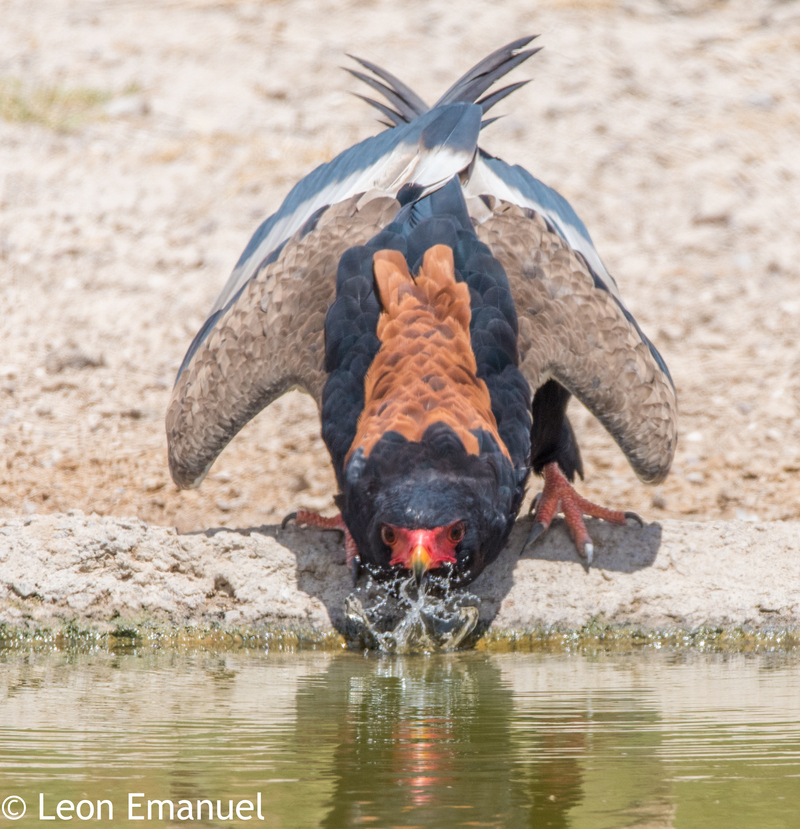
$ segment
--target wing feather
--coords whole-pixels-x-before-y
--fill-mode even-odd
[[[476,233],[506,268],[519,319],[520,367],[534,392],[552,378],[578,398],[596,416],[620,446],[641,481],[657,483],[668,474],[677,442],[677,402],[674,386],[657,351],[641,333],[635,322],[610,292],[598,287],[583,257],[575,252],[559,234],[552,231],[542,215],[502,200],[495,205],[489,217],[476,224]]]
[[[294,187],[281,206],[254,234],[181,365],[167,416],[170,469],[180,487],[197,486],[221,450],[252,416],[289,388],[300,385],[320,403],[325,377],[324,319],[335,295],[337,265],[345,251],[374,237],[402,208],[411,228],[435,200],[418,201],[452,181],[461,188],[478,237],[506,269],[518,320],[520,366],[533,392],[552,378],[587,405],[617,441],[641,479],[656,482],[667,474],[678,438],[676,393],[666,365],[623,304],[616,285],[596,251],[585,226],[565,199],[521,168],[491,157],[476,147],[485,111],[523,84],[514,84],[478,99],[496,81],[536,51],[523,49],[533,38],[522,38],[488,56],[454,84],[432,109],[391,74],[363,60],[358,61],[381,80],[352,72],[386,97],[396,110],[370,100],[396,127],[352,147],[311,173]]]
[[[396,108],[399,121],[392,117],[396,124],[410,122],[416,117],[433,109],[457,102],[477,102],[485,113],[493,106],[512,92],[524,85],[529,81],[512,84],[495,93],[478,100],[480,96],[497,81],[541,49],[537,48],[520,51],[538,35],[521,38],[499,49],[474,66],[451,86],[433,107],[429,108],[420,97],[388,71],[365,60],[348,55],[386,83],[381,83],[363,73],[349,69],[345,70],[384,96]],[[362,98],[368,103],[383,111],[381,106],[372,99]],[[488,119],[483,123],[484,127],[497,119]]]
[[[385,97],[389,103],[395,107],[401,119],[400,123],[409,123],[420,114],[415,107],[408,103],[404,97],[385,84],[378,81],[359,71],[347,68],[346,71],[369,86],[377,92]]]
[[[378,121],[389,128],[400,125],[405,122],[405,118],[397,112],[380,102],[366,96],[355,93],[352,93],[357,97],[376,109],[393,123],[388,123],[385,121]]]
[[[324,320],[327,310],[335,296],[336,272],[340,257],[349,247],[366,242],[391,220],[401,205],[393,198],[373,199],[360,211],[358,196],[326,210],[311,233],[291,237],[276,261],[260,269],[221,316],[217,324],[198,348],[174,387],[166,421],[170,470],[174,481],[184,489],[198,486],[222,449],[249,420],[280,395],[296,385],[310,393],[319,405],[325,378]]]
[[[505,201],[534,210],[550,222],[558,234],[572,249],[581,253],[606,288],[621,302],[619,289],[597,253],[588,231],[569,203],[559,193],[532,176],[528,171],[518,165],[510,165],[500,159],[481,152],[476,160],[465,189],[466,196],[480,196],[488,194]]]
[[[290,192],[279,209],[258,228],[243,252],[223,290],[212,308],[212,313],[225,307],[272,251],[301,228],[311,215],[323,206],[343,201],[358,193],[378,189],[393,197],[404,184],[411,181],[433,189],[469,165],[475,152],[480,125],[481,108],[471,104],[458,103],[430,111],[412,121],[364,140],[338,155],[334,160],[318,167],[298,183]],[[436,123],[442,119],[459,122],[458,147],[421,141],[424,133],[436,134]],[[415,173],[423,167],[433,174],[423,180]]]
[[[431,109],[415,92],[393,75],[386,70],[366,60],[357,57],[353,55],[347,56],[356,61],[379,78],[387,83],[392,90],[404,100],[405,104],[415,112],[415,115],[421,115]]]
[[[497,80],[540,50],[539,48],[519,51],[538,36],[534,35],[521,38],[495,51],[477,64],[453,84],[436,103],[434,107],[457,101],[474,101]]]
[[[475,156],[482,112],[478,105],[459,103],[436,109],[416,119],[412,123],[367,139],[342,153],[332,161],[317,168],[293,188],[277,212],[260,226],[246,247],[201,329],[190,346],[179,370],[178,377],[190,364],[194,354],[210,334],[222,315],[237,299],[246,284],[261,267],[271,261],[289,237],[312,228],[315,216],[328,207],[365,193],[395,197],[404,185],[413,184],[419,196],[434,190],[469,166]]]

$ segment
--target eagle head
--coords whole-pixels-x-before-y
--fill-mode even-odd
[[[362,450],[355,453],[347,465],[340,505],[343,517],[358,547],[361,563],[379,578],[387,578],[399,570],[411,571],[419,581],[427,572],[446,577],[452,586],[462,586],[473,580],[498,556],[513,526],[522,491],[512,464],[489,432],[478,432],[479,454],[469,454],[457,433],[445,423],[435,423],[428,427],[419,441],[410,441],[395,431],[385,433],[366,457]]]

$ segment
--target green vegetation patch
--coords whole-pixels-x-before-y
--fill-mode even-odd
[[[58,85],[28,84],[16,78],[0,78],[0,118],[10,122],[34,122],[58,132],[68,132],[75,129],[86,121],[100,116],[103,112],[102,108],[113,96],[110,91],[87,87],[70,87]]]
[[[245,649],[289,652],[315,650],[335,651],[346,648],[345,640],[334,630],[321,632],[312,628],[263,626],[251,628],[177,626],[167,623],[120,620],[113,628],[102,630],[70,620],[59,627],[28,630],[0,624],[0,650],[50,651],[55,650],[73,651],[106,650],[117,653],[157,650],[227,652]]]
[[[264,626],[241,628],[218,626],[176,626],[168,623],[119,620],[114,626],[103,629],[71,621],[57,627],[31,630],[0,624],[0,651],[89,651],[98,649],[116,653],[145,652],[151,650],[172,650],[180,652],[228,652],[242,650],[258,650],[292,652],[315,650],[340,651],[349,647],[346,639],[335,630],[319,631],[312,628]],[[548,625],[525,631],[503,630],[484,630],[469,639],[468,647],[478,651],[496,653],[618,653],[644,649],[742,653],[800,652],[800,630],[792,628],[754,629],[732,626],[653,630],[630,626],[613,625],[594,620],[578,630]],[[362,649],[358,642],[350,642],[349,648]]]
[[[800,650],[800,630],[792,628],[754,629],[738,626],[699,627],[691,630],[679,628],[649,629],[627,625],[616,625],[594,620],[579,629],[570,629],[557,626],[542,626],[530,631],[486,631],[475,644],[475,649],[497,653],[512,652],[535,653],[563,653],[626,652],[642,649],[690,650],[704,652],[764,653]]]

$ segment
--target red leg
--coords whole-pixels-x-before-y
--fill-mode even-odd
[[[297,525],[309,526],[327,530],[337,530],[344,534],[346,553],[346,562],[353,575],[354,581],[358,578],[360,566],[360,558],[356,544],[340,514],[334,517],[326,517],[307,510],[300,510],[284,517],[281,527],[284,529],[289,520],[294,520]]]
[[[579,555],[586,558],[588,563],[592,563],[594,548],[583,520],[584,515],[599,518],[611,523],[626,526],[631,519],[643,524],[642,519],[634,513],[608,509],[597,505],[578,495],[556,462],[551,462],[544,467],[544,490],[532,506],[535,510],[535,524],[523,548],[543,534],[549,527],[557,512],[562,511],[570,533]]]

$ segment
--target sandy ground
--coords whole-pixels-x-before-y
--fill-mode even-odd
[[[276,627],[283,630],[304,629],[319,635],[335,629],[347,634],[343,602],[353,590],[338,536],[294,527],[251,532],[216,529],[204,533],[178,534],[173,528],[154,527],[134,518],[103,517],[72,511],[67,515],[30,516],[19,520],[0,519],[0,637],[3,623],[22,630],[59,629],[69,621],[98,632],[155,623],[229,629]],[[625,528],[591,522],[598,550],[594,567],[587,569],[571,548],[562,522],[521,558],[517,554],[533,522],[527,517],[514,529],[508,550],[469,587],[465,603],[479,605],[480,617],[498,635],[553,626],[575,630],[590,624],[630,625],[660,634],[718,627],[746,629],[752,633],[787,631],[792,642],[772,642],[777,647],[800,644],[800,560],[796,554],[799,522],[688,522],[669,519],[646,526]],[[355,593],[368,608],[376,604],[366,578]]]
[[[672,473],[656,490],[641,486],[607,433],[576,403],[571,408],[588,472],[581,492],[608,505],[637,510],[647,518],[782,520],[800,517],[800,151],[800,3],[753,0],[726,3],[679,0],[484,2],[325,0],[249,3],[232,0],[0,0],[0,466],[0,516],[9,520],[76,509],[105,516],[129,516],[181,530],[273,524],[295,507],[331,510],[335,484],[312,400],[293,393],[259,416],[223,454],[198,492],[177,492],[167,471],[163,417],[179,361],[253,230],[303,174],[378,129],[369,108],[348,93],[365,91],[341,69],[347,51],[379,62],[431,101],[476,60],[520,34],[538,32],[545,50],[511,77],[536,79],[497,108],[508,116],[485,131],[485,149],[523,166],[567,196],[583,219],[630,308],[667,360],[679,390],[682,435]]]

